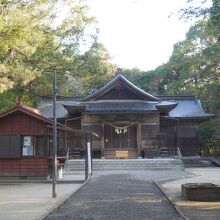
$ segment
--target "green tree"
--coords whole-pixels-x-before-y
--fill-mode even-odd
[[[37,96],[50,95],[52,91],[51,74],[56,68],[58,79],[58,86],[66,82],[70,77],[76,79],[76,82],[80,81],[78,85],[82,82],[82,89],[87,87],[86,80],[91,80],[93,73],[104,79],[113,68],[108,58],[104,56],[108,54],[102,45],[98,44],[96,36],[97,32],[95,25],[95,18],[88,15],[88,7],[80,1],[64,0],[54,0],[50,1],[42,0],[22,0],[20,1],[13,0],[9,1],[0,1],[0,97],[1,101],[0,110],[1,111],[11,107],[12,100],[15,101],[15,95],[31,104],[35,104]],[[74,89],[64,91],[65,96],[74,91]],[[4,96],[11,100],[10,102],[6,102]],[[82,47],[86,48],[84,54]]]
[[[125,69],[124,72],[127,78],[140,88],[147,92],[155,95],[159,93],[160,78],[158,73],[156,70],[152,71],[149,71],[145,72],[135,68],[135,69],[128,70],[130,69]]]
[[[102,45],[104,44],[99,43],[95,40],[91,47],[91,48],[82,55],[80,61],[80,66],[78,66],[78,68],[84,78],[83,80],[84,94],[92,93],[93,92],[105,84],[112,76],[115,73],[116,69],[116,65],[111,64],[110,62],[111,58],[108,52],[104,46]]]

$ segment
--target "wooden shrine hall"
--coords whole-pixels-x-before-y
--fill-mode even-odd
[[[177,154],[177,151],[184,155],[199,155],[200,153],[198,142],[197,128],[200,123],[210,119],[214,115],[204,112],[201,106],[200,100],[194,96],[154,96],[142,90],[129,81],[121,74],[117,74],[114,78],[103,87],[94,93],[86,97],[79,99],[75,99],[70,97],[59,99],[56,106],[58,121],[66,126],[88,132],[94,132],[100,136],[93,140],[93,156],[96,158],[117,158],[117,154],[124,153],[125,157],[132,158],[148,158],[172,156]],[[42,98],[39,107],[40,112],[47,118],[52,118],[52,98]],[[70,149],[81,149],[82,146],[79,142],[66,147]]]

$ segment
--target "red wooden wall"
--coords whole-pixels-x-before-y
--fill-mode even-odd
[[[3,134],[11,134],[30,135],[44,135],[49,134],[51,133],[50,129],[46,127],[47,123],[39,119],[32,117],[29,115],[19,111],[17,112],[16,112],[0,119],[0,133]]]
[[[20,111],[17,111],[4,117],[0,118],[0,134],[3,135],[51,135],[51,128],[47,128],[48,122]],[[0,158],[0,176],[18,176],[23,177],[21,176],[36,177],[47,177],[50,173],[50,165],[48,157],[22,157],[16,158],[10,157],[12,158]]]
[[[9,158],[11,159],[0,159],[0,176],[26,176],[45,177],[49,175],[49,160],[46,158],[38,158],[34,157],[36,158],[23,158],[15,159]]]

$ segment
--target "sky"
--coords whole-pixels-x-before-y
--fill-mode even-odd
[[[185,0],[88,0],[88,4],[90,8],[90,13],[96,17],[98,22],[98,26],[100,30],[99,37],[99,42],[103,43],[112,57],[112,63],[116,64],[121,68],[137,68],[146,71],[151,70],[162,64],[167,62],[172,52],[174,44],[184,39],[185,35],[191,24],[178,19],[178,16],[169,17],[172,13],[176,13],[181,8],[185,6]]]

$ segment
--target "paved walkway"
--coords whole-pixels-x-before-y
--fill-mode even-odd
[[[117,174],[113,172],[95,173],[95,177],[92,181],[88,183],[69,199],[55,212],[46,218],[48,220],[60,220],[64,219],[81,220],[143,220],[182,220],[183,218],[179,215],[152,181],[152,179],[158,179],[162,176],[174,176],[184,174],[182,171],[166,173],[166,171],[142,171],[137,172],[121,171],[122,172],[117,171]]]
[[[219,220],[220,212],[220,202],[199,202],[185,201],[181,196],[181,184],[192,182],[196,183],[209,182],[220,185],[220,168],[196,168],[192,169],[186,169],[194,174],[183,171],[161,171],[157,170],[151,171],[96,171],[92,181],[87,184],[62,205],[58,211],[51,214],[47,219],[62,219],[89,220],[114,220],[133,219],[131,220],[146,219],[152,220],[157,219],[171,219],[180,220],[181,218],[172,207],[153,183],[153,179],[159,181],[164,189],[172,200],[176,203],[182,212],[192,220]],[[51,199],[51,193],[52,189],[51,184],[45,183],[4,183],[0,182],[0,220],[32,220],[41,219],[54,208],[68,197],[82,185],[80,184],[57,184],[58,195],[57,199]],[[167,181],[166,179],[176,179]]]
[[[28,183],[4,182],[6,183],[0,182],[0,220],[33,220],[45,218],[45,214],[49,214],[52,210],[60,204],[81,186],[83,184],[57,184],[57,199],[52,198],[52,184],[48,183]]]
[[[161,185],[163,188],[169,196],[176,204],[179,208],[181,212],[191,220],[219,220],[220,218],[220,202],[206,202],[188,201],[184,200],[181,196],[181,184],[188,183],[213,183],[219,185],[220,185],[220,167],[215,167],[217,168],[188,168],[187,170],[195,175],[192,176],[187,178],[182,178],[175,180],[171,181],[167,181]]]

